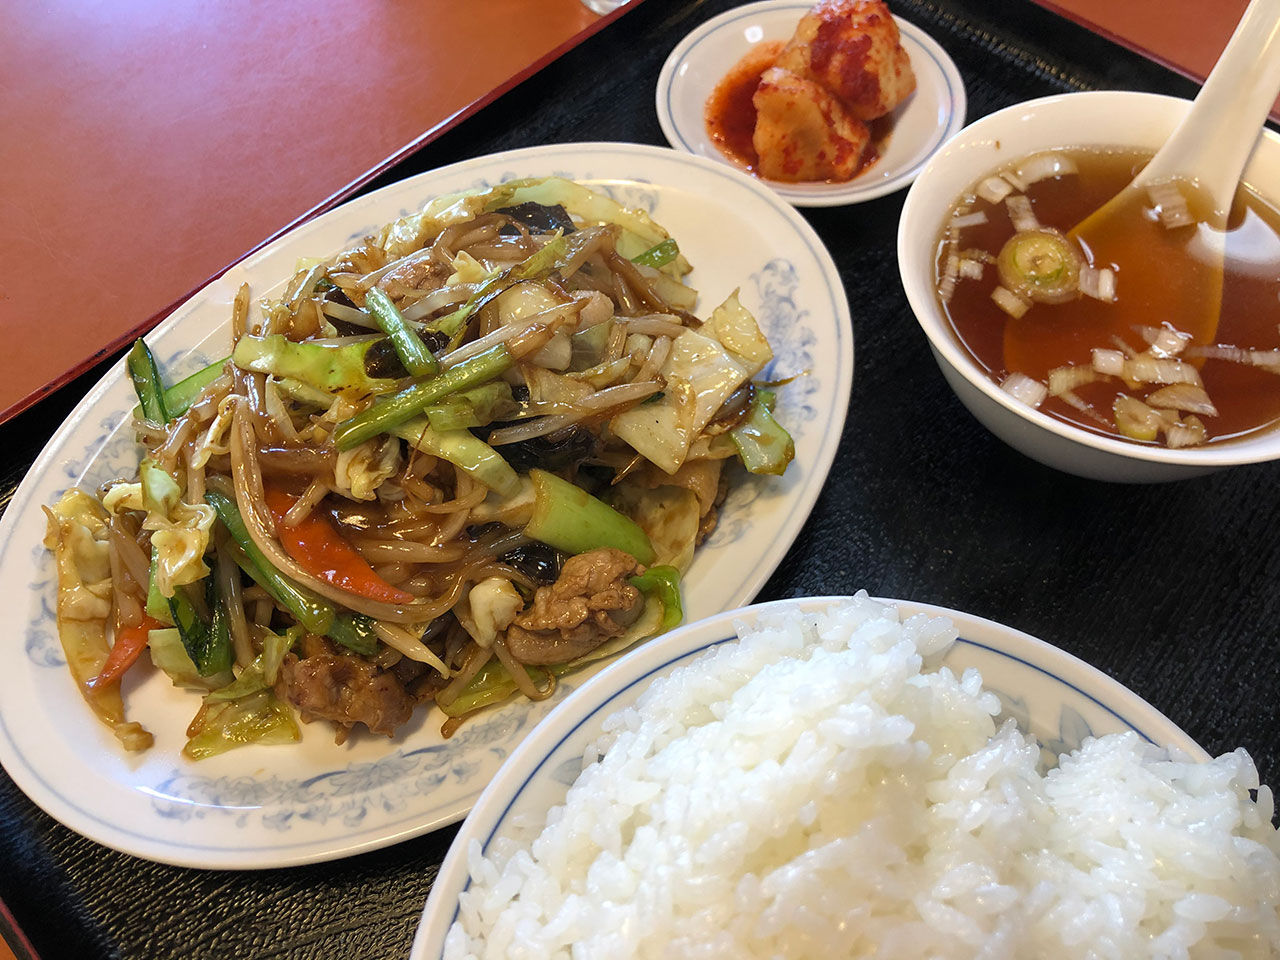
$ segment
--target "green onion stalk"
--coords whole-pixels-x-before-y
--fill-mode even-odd
[[[374,287],[365,294],[365,305],[379,327],[386,333],[405,369],[414,377],[434,377],[439,371],[439,362],[421,339],[416,331],[403,317],[390,298],[381,289]]]
[[[208,490],[204,498],[215,510],[235,543],[231,554],[243,571],[311,633],[328,637],[359,654],[370,655],[376,651],[378,642],[371,618],[360,614],[339,613],[335,605],[294,582],[273,566],[252,540],[235,500],[219,491]]]
[[[126,357],[126,366],[140,403],[142,414],[146,420],[159,424],[167,423],[170,417],[165,405],[163,387],[153,354],[142,339],[137,339]]]
[[[228,356],[220,359],[162,391],[162,402],[165,413],[171,419],[182,416],[206,388],[223,374],[226,363],[232,358]],[[144,407],[140,404],[133,411],[134,417],[144,418]]]

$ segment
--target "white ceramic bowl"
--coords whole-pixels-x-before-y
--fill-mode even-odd
[[[962,130],[938,151],[918,176],[905,201],[899,224],[898,259],[906,294],[944,376],[968,410],[1000,439],[1041,463],[1082,477],[1119,482],[1155,482],[1189,478],[1229,466],[1280,459],[1280,431],[1273,430],[1235,441],[1193,449],[1170,449],[1136,444],[1078,429],[1013,399],[983,373],[955,337],[937,302],[934,273],[935,243],[948,209],[955,197],[983,175],[1006,162],[1039,149],[1079,146],[1130,146],[1157,150],[1190,107],[1190,101],[1146,93],[1111,91],[1068,94],[1020,103],[980,119]],[[1264,197],[1280,198],[1280,136],[1265,130],[1245,172],[1244,180]]]
[[[709,647],[735,637],[735,621],[752,625],[763,615],[784,611],[804,612],[830,605],[835,598],[803,598],[777,601],[723,613],[689,625],[649,642],[575,691],[518,746],[490,782],[456,836],[431,889],[411,953],[411,960],[438,960],[458,906],[458,896],[469,885],[466,851],[473,839],[486,849],[495,837],[510,836],[520,820],[541,822],[550,806],[563,802],[568,788],[580,773],[583,748],[600,734],[605,717],[632,704],[654,678],[697,656]],[[929,605],[891,600],[902,618],[919,613],[951,618],[960,638],[941,661],[958,673],[969,666],[980,670],[985,688],[998,694],[1006,715],[1037,737],[1043,748],[1056,755],[1076,749],[1085,737],[1134,730],[1151,742],[1176,749],[1198,761],[1209,758],[1184,732],[1134,693],[1082,661],[1042,641],[987,619]]]

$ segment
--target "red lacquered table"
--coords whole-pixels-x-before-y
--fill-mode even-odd
[[[1075,21],[1196,81],[1202,82],[1212,68],[1248,5],[1248,0],[1223,0],[1210,4],[1202,0],[1037,0],[1041,5]],[[1279,99],[1271,115],[1273,120],[1280,121],[1280,103]]]
[[[162,0],[50,0],[11,10],[0,33],[0,327],[10,335],[0,357],[0,421],[5,420],[147,328],[193,291],[264,241],[336,201],[607,23],[576,0],[433,0],[345,3],[340,0],[228,0],[215,4],[177,4]]]

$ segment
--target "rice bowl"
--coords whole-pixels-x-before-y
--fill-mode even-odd
[[[750,641],[724,644],[674,669],[652,660],[693,653],[725,635],[729,617],[692,627],[620,664],[569,700],[506,765],[455,842],[428,903],[413,956],[569,956],[639,956],[1118,956],[1268,955],[1280,942],[1276,908],[1280,879],[1271,798],[1242,751],[1205,764],[1184,761],[1204,755],[1148,706],[1059,651],[975,618],[957,615],[961,644],[951,623],[928,616],[903,616],[862,596],[849,601],[789,601],[739,612]],[[1021,668],[993,672],[999,693],[987,691],[958,648],[1005,649]],[[1036,701],[1035,674],[1081,693],[1075,705],[1060,694],[1057,730],[1023,708]],[[1015,716],[1047,742],[1082,749],[1042,776],[1040,747],[1018,730]]]

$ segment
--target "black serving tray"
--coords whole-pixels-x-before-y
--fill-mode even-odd
[[[846,283],[854,319],[856,370],[843,444],[824,492],[798,541],[759,599],[870,590],[874,594],[950,606],[1001,621],[1063,647],[1133,688],[1213,753],[1246,746],[1266,779],[1277,779],[1280,597],[1275,589],[1280,565],[1280,467],[1246,467],[1174,485],[1122,487],[1075,479],[1031,462],[994,439],[967,414],[942,380],[898,283],[894,236],[905,191],[854,207],[802,211],[826,241]],[[145,862],[101,847],[56,824],[0,774],[0,895],[45,960],[64,958],[271,958],[275,960],[382,960],[407,956],[425,897],[455,831],[447,829],[377,852],[327,864],[253,873],[197,871]],[[735,4],[722,0],[644,0],[617,21],[373,183],[368,188],[474,155],[542,143],[599,139],[664,144],[654,109],[654,85],[666,55],[690,29]],[[1192,96],[1191,82],[1025,0],[890,0],[894,11],[930,32],[957,62],[968,88],[969,121],[1017,101],[1072,90],[1116,87]],[[4,505],[53,428],[104,371],[104,366],[0,428],[0,506]]]

